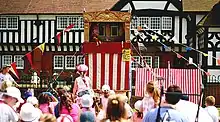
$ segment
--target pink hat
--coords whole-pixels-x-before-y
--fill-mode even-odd
[[[81,72],[85,72],[88,71],[88,66],[85,65],[85,64],[81,64],[77,66],[77,70]]]

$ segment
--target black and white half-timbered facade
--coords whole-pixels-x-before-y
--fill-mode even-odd
[[[187,57],[191,56],[186,53],[185,47],[179,45],[179,43],[187,45],[191,42],[185,38],[188,32],[187,27],[188,19],[187,14],[183,13],[182,8],[182,2],[178,0],[121,0],[115,4],[112,8],[112,10],[121,11],[131,11],[133,16],[131,27],[131,40],[133,44],[139,45],[138,49],[144,57],[149,65],[156,68],[164,68],[168,66],[168,61],[170,61],[172,67],[179,67],[184,68],[188,64],[183,60],[177,59],[175,53],[171,52],[168,48],[164,48],[162,44],[157,42],[157,41],[161,42],[174,50],[179,53]],[[141,58],[139,56],[135,56],[135,59],[142,64]],[[140,30],[141,27],[140,35],[136,35],[136,30]],[[138,67],[137,63],[133,63],[132,66],[134,68]],[[134,54],[137,51],[133,50]],[[164,36],[160,36],[161,33]]]
[[[5,64],[9,64],[14,61],[18,62],[17,63],[17,70],[22,71],[29,70],[28,63],[21,58],[27,53],[33,50],[37,46],[45,42],[45,51],[43,56],[34,56],[33,63],[35,63],[37,67],[37,70],[51,74],[54,72],[58,72],[61,70],[72,70],[76,65],[84,62],[84,58],[81,52],[81,45],[84,41],[84,23],[82,15],[83,11],[92,11],[109,9],[113,5],[115,1],[110,0],[104,1],[106,2],[101,1],[98,3],[103,4],[109,4],[104,6],[96,6],[98,1],[93,1],[89,4],[82,1],[73,1],[69,0],[65,1],[58,1],[54,2],[41,0],[37,2],[33,2],[32,0],[25,0],[27,1],[19,0],[16,2],[9,0],[5,0],[3,5],[0,9],[0,68]],[[57,46],[57,41],[52,37],[55,37],[57,33],[63,31],[69,24],[74,24],[74,27],[68,32],[63,33],[61,36],[61,42],[60,46]]]

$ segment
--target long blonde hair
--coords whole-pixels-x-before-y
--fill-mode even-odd
[[[160,94],[159,90],[156,85],[154,81],[149,81],[146,86],[146,92],[152,94],[152,96],[156,105],[157,104],[159,103]]]

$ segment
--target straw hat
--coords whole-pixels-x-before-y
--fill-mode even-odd
[[[21,119],[24,121],[34,122],[38,122],[40,118],[40,114],[41,115],[39,111],[36,109],[38,108],[36,108],[30,103],[24,103],[26,104],[22,105],[20,113]]]
[[[20,103],[24,103],[24,101],[21,97],[21,93],[19,89],[15,87],[10,87],[6,88],[6,93],[4,93],[5,95],[10,96],[17,99]]]
[[[84,107],[88,108],[92,107],[93,103],[93,99],[90,95],[86,94],[82,96],[81,99],[81,103],[82,107]]]

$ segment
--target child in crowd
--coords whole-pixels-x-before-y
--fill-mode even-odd
[[[205,101],[205,105],[206,105],[205,109],[209,114],[211,116],[213,120],[213,122],[219,122],[218,116],[219,118],[219,113],[217,109],[214,105],[215,105],[215,98],[213,96],[209,96],[207,97],[206,97]]]
[[[79,108],[78,104],[72,102],[71,98],[69,94],[69,93],[64,90],[61,90],[59,93],[60,99],[59,108],[59,112],[60,116],[62,116],[64,118],[68,118],[67,114],[68,115],[70,115],[72,120],[74,121],[72,122],[77,122],[78,120],[80,108]]]
[[[92,108],[93,103],[93,99],[92,96],[91,96],[87,94],[86,94],[82,96],[80,104],[82,112],[91,111],[94,115],[95,116],[96,115],[95,110],[96,109]]]
[[[141,112],[142,102],[143,101],[139,100],[137,101],[136,101],[134,105],[135,109],[135,111],[133,115],[133,122],[142,122],[143,117],[143,113]]]
[[[24,122],[39,122],[39,121],[41,114],[38,109],[34,107],[31,103],[26,103],[22,105],[20,113],[21,120]]]
[[[43,114],[46,113],[53,114],[54,116],[54,109],[57,104],[58,103],[56,99],[51,93],[47,92],[44,92],[40,94],[38,98],[39,102],[39,107]]]
[[[142,105],[142,110],[140,111],[143,111],[143,115],[145,116],[147,112],[151,110],[152,109],[157,107],[159,103],[160,95],[159,89],[157,87],[156,83],[153,81],[149,81],[146,86],[146,93],[142,101],[143,107]]]

